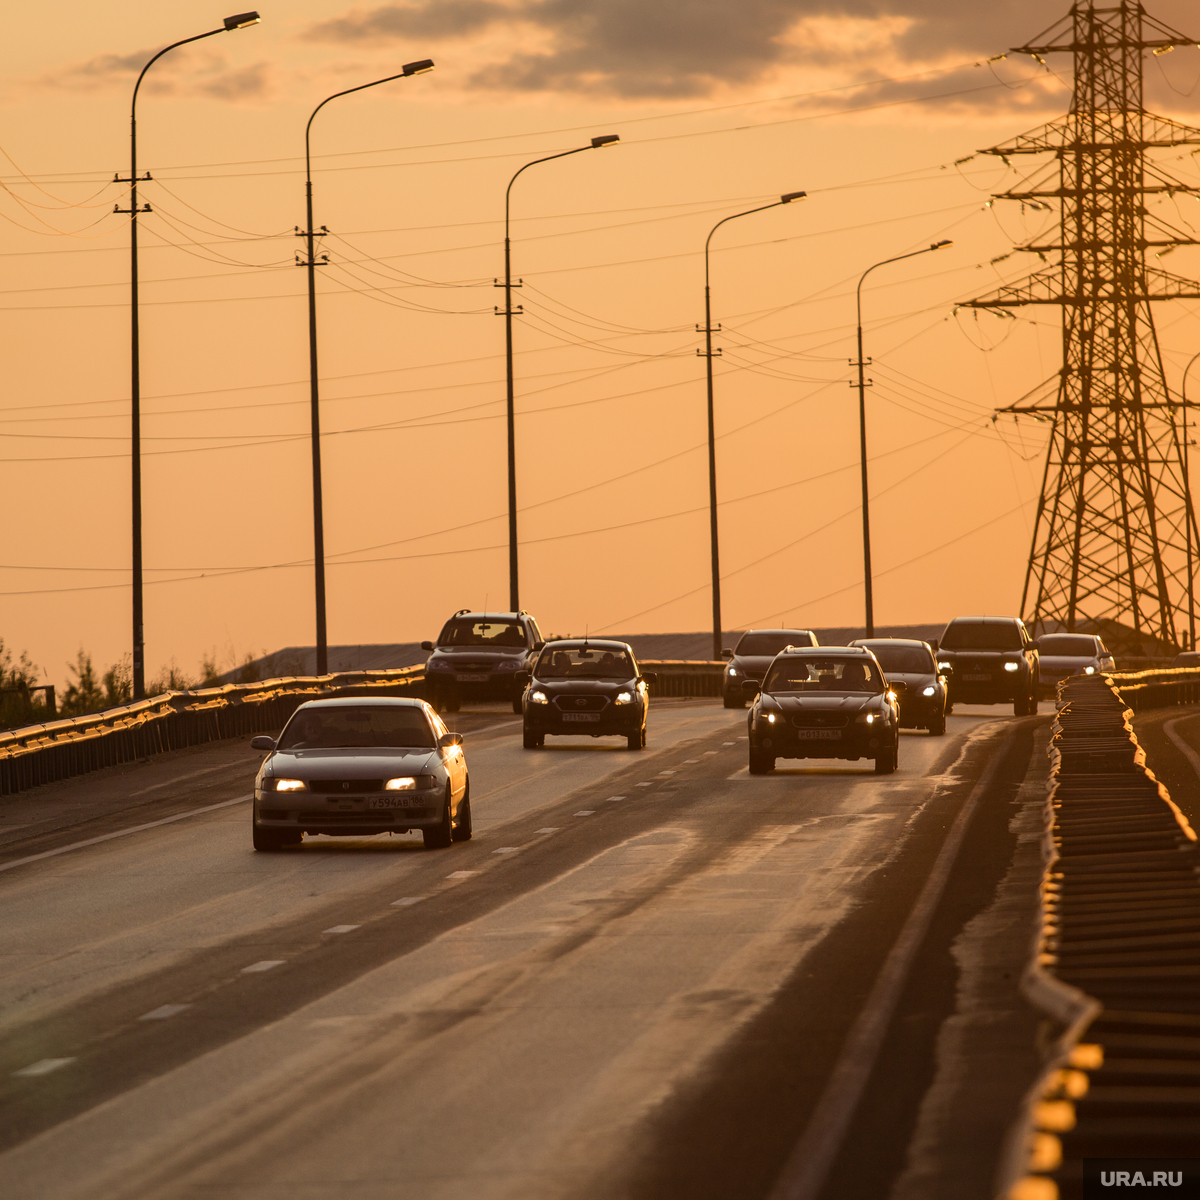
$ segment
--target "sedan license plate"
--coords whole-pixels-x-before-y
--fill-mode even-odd
[[[592,722],[598,722],[600,719],[600,714],[596,713],[563,713],[561,719],[565,722],[579,722],[583,723]]]
[[[964,674],[962,678],[964,682],[990,682],[992,677],[990,674]]]
[[[801,739],[839,740],[842,736],[842,731],[839,729],[802,729],[796,731],[796,736]]]
[[[489,677],[486,673],[458,673],[456,677],[457,682],[487,682]]]
[[[423,805],[424,801],[415,795],[397,795],[395,796],[377,797],[368,799],[367,804],[368,809],[388,809]]]

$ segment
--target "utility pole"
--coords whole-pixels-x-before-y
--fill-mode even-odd
[[[1018,403],[998,411],[1051,421],[1051,432],[1022,598],[1022,612],[1037,629],[1100,632],[1115,652],[1165,655],[1179,646],[1179,617],[1192,622],[1190,597],[1196,521],[1187,479],[1186,428],[1166,379],[1151,303],[1171,299],[1200,299],[1200,285],[1147,263],[1145,253],[1200,243],[1152,208],[1155,197],[1200,191],[1171,177],[1147,151],[1200,144],[1200,131],[1144,111],[1143,56],[1196,42],[1147,16],[1139,0],[1113,0],[1105,6],[1079,0],[1062,21],[1016,52],[1040,61],[1054,53],[1073,56],[1075,87],[1070,112],[1040,128],[983,152],[1004,158],[1048,153],[1058,160],[1058,180],[1044,182],[1039,172],[996,198],[1062,209],[1057,232],[1018,248],[1057,259],[1023,280],[969,303],[969,307],[1004,310],[1036,304],[1062,307],[1063,362],[1053,403]]]

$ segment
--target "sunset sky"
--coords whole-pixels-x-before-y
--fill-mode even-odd
[[[153,67],[139,101],[139,166],[154,176],[142,189],[142,357],[147,673],[314,641],[305,274],[293,263],[304,218],[303,130],[321,99],[429,56],[437,70],[332,102],[313,123],[315,221],[330,228],[318,287],[330,645],[431,638],[456,608],[507,607],[503,322],[500,318],[504,187],[521,163],[616,132],[621,144],[530,169],[513,189],[514,273],[523,278],[516,342],[522,603],[549,633],[704,630],[710,611],[703,339],[703,240],[720,218],[804,188],[807,200],[730,223],[713,240],[718,460],[725,627],[851,625],[862,618],[857,405],[852,389],[856,279],[871,263],[950,237],[953,247],[875,272],[864,292],[877,623],[937,622],[961,613],[1018,609],[1047,429],[991,414],[1051,379],[1061,363],[1059,311],[1027,308],[1011,319],[954,307],[1041,264],[1011,247],[1054,225],[1056,215],[988,198],[1049,163],[975,154],[1068,108],[1071,61],[986,60],[1036,36],[1068,7],[1021,0],[986,6],[931,0],[443,0],[348,8],[329,0],[265,3],[261,24],[173,52]],[[7,15],[0,206],[3,317],[1,637],[60,683],[81,646],[107,665],[130,650],[128,219],[111,211],[127,202],[129,96],[137,70],[163,44],[218,26],[232,6],[52,0]],[[1200,51],[1189,45],[1146,64],[1147,107],[1191,122],[1200,107]],[[1198,341],[1195,303],[1159,304],[1158,327],[1173,388]],[[1150,3],[1151,14],[1200,38],[1195,4]],[[1174,225],[1200,225],[1195,196],[1160,198]],[[1200,172],[1187,150],[1166,156],[1176,177],[1200,186]],[[1169,269],[1197,278],[1197,251],[1178,249]]]

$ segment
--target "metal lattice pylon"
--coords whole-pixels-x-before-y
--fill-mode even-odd
[[[1035,415],[1053,422],[1021,608],[1036,628],[1103,631],[1112,648],[1143,655],[1177,647],[1185,627],[1194,645],[1193,563],[1197,530],[1187,483],[1186,417],[1168,388],[1151,310],[1151,301],[1200,297],[1200,285],[1147,264],[1146,252],[1199,243],[1146,209],[1149,196],[1197,190],[1170,178],[1146,151],[1200,143],[1200,132],[1143,109],[1143,57],[1195,42],[1149,18],[1140,3],[1123,0],[1115,4],[1075,3],[1067,17],[1020,51],[1036,58],[1058,52],[1074,55],[1075,91],[1068,115],[984,153],[1002,156],[1054,154],[1058,168],[1036,170],[1019,186],[996,197],[1038,205],[1061,204],[1061,219],[1054,238],[1018,248],[1040,254],[1048,264],[1021,282],[969,303],[970,308],[1004,309],[1033,304],[1062,306],[1063,362],[1054,403],[1017,403],[1000,412]]]

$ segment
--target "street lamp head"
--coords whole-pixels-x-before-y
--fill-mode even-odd
[[[779,203],[786,204],[799,199],[805,198],[807,194],[805,191],[797,191],[781,195]]]
[[[433,69],[435,64],[432,60],[427,59],[411,62],[403,65],[401,74],[405,77],[427,72]]]
[[[619,135],[614,134],[591,137],[591,148],[599,148],[619,142]]]
[[[949,239],[944,239],[930,245],[930,250],[935,250],[953,245],[953,241]]]
[[[224,18],[224,27],[227,32],[260,23],[261,19],[259,13],[254,11],[234,15]]]

